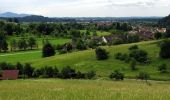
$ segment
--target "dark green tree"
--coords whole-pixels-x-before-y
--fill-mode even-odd
[[[168,69],[166,64],[163,64],[158,66],[158,71],[160,71],[160,73],[166,73]]]
[[[124,74],[117,70],[116,70],[112,73],[111,73],[109,77],[112,79],[119,80],[124,80]]]
[[[104,60],[108,59],[109,55],[109,53],[104,49],[100,47],[98,47],[97,49],[96,47],[95,53],[96,51],[96,56],[97,60]]]
[[[158,32],[157,31],[154,35],[155,39],[157,39],[157,40],[162,38],[162,33]]]
[[[8,44],[6,38],[6,36],[3,31],[0,31],[0,52],[3,50],[5,53],[8,49]]]
[[[19,40],[18,43],[18,48],[21,50],[26,50],[28,47],[27,41],[23,38]]]
[[[14,51],[16,50],[18,45],[16,40],[14,39],[10,41],[10,42],[11,51],[15,50]]]
[[[55,51],[54,47],[49,43],[47,43],[43,46],[42,53],[42,57],[47,57],[54,56],[56,52]]]
[[[170,40],[165,40],[161,43],[160,48],[160,54],[159,52],[160,57],[165,59],[170,58]]]
[[[33,76],[34,68],[30,65],[32,64],[26,63],[24,66],[23,70],[24,76],[24,77],[28,76],[26,77],[32,77]]]
[[[30,37],[28,40],[28,45],[31,49],[32,51],[33,47],[35,47],[37,45],[36,40],[34,37]]]

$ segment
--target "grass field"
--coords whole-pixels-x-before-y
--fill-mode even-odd
[[[97,36],[106,36],[111,34],[111,33],[104,31],[97,31],[96,34],[97,32]],[[81,33],[86,32],[86,30],[80,30]],[[90,32],[90,35],[93,36],[93,32]]]
[[[135,45],[133,44],[126,44],[114,46],[107,46],[103,48],[106,48],[110,53],[110,57],[108,60],[104,61],[97,61],[95,55],[95,51],[93,50],[89,50],[76,52],[65,54],[60,55],[56,54],[57,55],[52,57],[46,58],[41,58],[41,52],[35,52],[24,54],[18,54],[3,56],[0,55],[0,61],[4,61],[12,63],[20,62],[24,63],[27,62],[32,64],[32,66],[37,67],[42,67],[46,65],[52,66],[56,66],[60,69],[64,67],[69,65],[77,70],[84,72],[91,70],[92,70],[96,71],[97,75],[97,77],[108,77],[110,73],[114,71],[114,70],[118,70],[122,71],[125,75],[126,77],[131,78],[135,78],[137,74],[141,71],[143,71],[147,72],[151,75],[151,79],[160,80],[170,80],[170,73],[162,74],[158,71],[158,65],[165,63],[168,65],[170,65],[170,59],[165,60],[159,58],[159,48],[157,42],[158,41],[148,41],[144,42],[134,43],[140,46],[138,47],[147,51],[152,62],[148,65],[144,65],[138,64],[137,66],[138,70],[136,71],[131,71],[129,64],[123,62],[115,59],[114,56],[117,52],[128,52],[128,48],[132,45]]]
[[[29,80],[25,80],[5,81],[0,81],[0,100],[169,100],[170,96],[170,91],[169,82],[164,82],[150,81],[151,86],[145,83],[146,82],[130,80],[121,81],[117,81],[97,80],[90,80],[92,81],[86,80],[68,80],[48,79],[41,79],[35,80],[31,79]]]
[[[54,45],[61,44],[63,44],[71,41],[71,39],[63,38],[56,38],[48,36],[47,38],[47,35],[44,39],[46,40],[46,39],[51,43]],[[41,49],[43,45],[43,39],[44,38],[36,38],[39,49]],[[13,37],[9,36],[8,39],[9,45],[10,43],[10,41],[13,40],[13,39],[18,40],[23,37],[17,37],[11,36]],[[10,49],[10,46],[9,47]]]

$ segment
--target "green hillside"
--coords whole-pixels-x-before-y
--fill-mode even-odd
[[[158,65],[165,63],[168,65],[170,65],[170,59],[167,59],[167,60],[159,58],[159,52],[158,41],[147,41],[143,42],[136,43],[130,44],[126,44],[114,46],[107,46],[103,48],[105,48],[109,51],[110,55],[109,59],[104,61],[97,61],[95,55],[95,51],[91,49],[91,50],[82,51],[65,54],[60,54],[62,55],[56,54],[56,56],[55,56],[47,58],[41,58],[41,52],[29,52],[25,54],[24,53],[4,56],[0,58],[1,61],[5,61],[13,63],[19,62],[18,61],[23,63],[28,62],[32,64],[32,66],[36,67],[40,67],[48,65],[49,66],[57,66],[60,70],[62,67],[69,66],[70,66],[76,69],[76,70],[85,71],[93,70],[97,72],[97,76],[100,77],[108,77],[109,74],[115,70],[122,70],[120,71],[124,72],[125,76],[129,78],[134,78],[140,71],[144,71],[149,73],[151,75],[151,79],[162,80],[169,80],[170,78],[170,74],[160,74],[160,72],[158,70]],[[129,64],[115,59],[114,56],[116,53],[121,52],[123,53],[128,52],[128,48],[135,44],[136,44],[140,47],[139,48],[147,51],[149,55],[148,55],[151,59],[151,64],[147,65],[137,64],[138,70],[136,71],[131,71]]]

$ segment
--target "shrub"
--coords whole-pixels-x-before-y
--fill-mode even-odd
[[[53,78],[53,77],[57,78],[59,73],[59,69],[58,71],[57,67],[54,67],[54,68],[50,66],[47,66],[37,69],[34,70],[33,77],[37,77],[46,78]]]
[[[138,76],[137,75],[137,79],[146,80],[146,83],[147,81],[150,77],[150,75],[148,73],[144,72],[140,72]]]
[[[39,77],[42,75],[43,75],[43,73],[42,69],[35,69],[33,73],[33,77],[36,77],[34,78]]]
[[[108,59],[109,56],[107,55],[109,54],[105,49],[98,47],[97,49],[96,47],[95,53],[96,51],[96,56],[97,60],[104,60]]]
[[[112,73],[111,73],[109,77],[112,79],[119,80],[124,80],[124,74],[120,72],[117,70],[116,70]]]
[[[33,76],[34,68],[28,63],[27,62],[24,66],[23,73],[24,71],[24,76],[27,77],[32,77]]]
[[[24,69],[22,64],[18,62],[17,61],[16,67],[19,71],[19,75],[21,75],[25,72],[23,72]]]
[[[165,64],[161,64],[163,65],[158,66],[158,71],[159,69],[160,73],[166,73],[167,71],[167,65]]]
[[[129,50],[134,50],[139,49],[138,46],[139,45],[134,45],[130,47],[129,46]]]
[[[120,59],[122,55],[122,53],[116,53],[115,55],[115,59]]]
[[[53,77],[56,78],[58,77],[59,73],[59,71],[57,67],[54,67],[53,70]]]
[[[86,73],[86,79],[93,79],[95,77],[96,73],[94,71],[90,71]]]
[[[86,50],[87,48],[87,43],[86,45],[85,41],[79,40],[76,45],[76,48],[79,50]]]
[[[43,46],[42,53],[42,57],[48,57],[56,55],[55,54],[55,50],[53,46],[49,43],[47,43]]]
[[[2,70],[0,66],[0,78],[2,75]]]
[[[140,40],[140,39],[139,35],[128,35],[128,43],[133,43],[141,41]]]
[[[129,57],[128,56],[127,54],[117,53],[115,56],[115,58],[123,61],[124,60]]]
[[[149,61],[148,55],[146,51],[142,50],[137,50],[139,49],[135,50],[132,50],[129,55],[129,56],[133,58],[137,61],[141,63],[148,63]]]
[[[45,66],[43,69],[44,71],[43,72],[43,76],[46,78],[52,78],[54,74],[54,72],[53,67],[49,66]]]
[[[170,40],[165,40],[161,43],[160,48],[160,54],[159,52],[160,57],[165,59],[170,58]]]
[[[164,35],[165,38],[169,38],[170,36],[170,27],[167,27],[166,29],[166,33]]]
[[[157,39],[157,40],[162,38],[162,33],[158,32],[157,31],[154,35],[155,39]]]
[[[17,68],[15,66],[5,62],[1,62],[0,64],[0,68],[3,70],[15,70]]]
[[[61,76],[63,76],[61,78],[65,79],[76,78],[76,74],[75,70],[71,68],[68,66],[64,68],[63,68],[61,72]]]
[[[76,75],[76,78],[79,79],[85,79],[85,74],[80,72],[79,70]]]

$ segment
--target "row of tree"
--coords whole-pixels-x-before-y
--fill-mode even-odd
[[[24,65],[18,62],[16,65],[13,65],[5,62],[1,62],[3,63],[0,63],[0,68],[1,68],[0,70],[15,70],[15,69],[19,70],[19,76],[22,78],[53,78],[70,79],[93,79],[95,77],[96,73],[94,71],[90,71],[86,73],[83,73],[79,71],[77,71],[74,69],[70,67],[69,66],[65,67],[60,71],[59,70],[57,67],[47,66],[39,68],[32,67],[29,63],[25,63]]]
[[[22,50],[27,50],[29,47],[32,51],[33,48],[38,48],[38,45],[35,38],[33,37],[29,37],[28,39],[22,38],[18,40],[14,39],[13,38],[10,42],[10,45],[11,51]],[[3,52],[1,51],[6,52],[9,48],[8,49],[9,46],[9,42],[8,44],[7,39],[5,33],[1,32],[0,33],[0,52]]]

